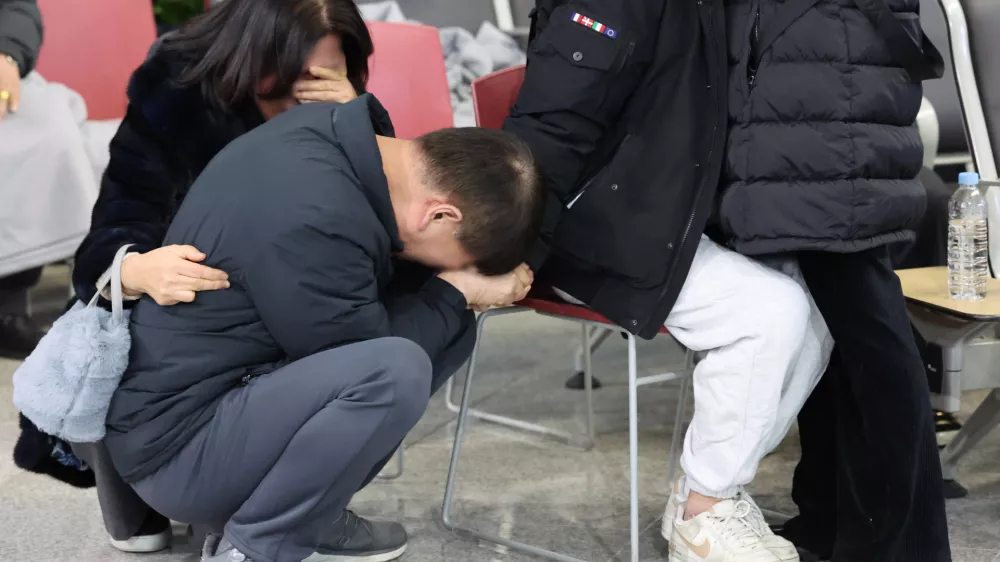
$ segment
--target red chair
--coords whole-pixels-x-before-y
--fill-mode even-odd
[[[453,126],[453,111],[439,34],[436,28],[421,25],[379,22],[368,22],[369,28],[374,42],[375,51],[369,62],[370,70],[368,90],[375,95],[387,110],[395,127],[396,135],[401,138],[414,138],[435,130]]]
[[[499,71],[475,81],[472,85],[472,93],[475,117],[478,126],[491,129],[500,129],[514,104],[525,75],[526,66],[520,65]]]
[[[447,528],[463,536],[472,537],[538,556],[563,562],[583,562],[571,557],[497,535],[459,526],[452,514],[453,497],[464,433],[470,417],[529,432],[589,450],[594,444],[592,391],[593,380],[591,355],[594,347],[592,329],[599,333],[621,332],[628,340],[630,479],[631,562],[639,562],[638,474],[638,419],[637,404],[638,386],[680,379],[681,384],[671,445],[669,479],[672,485],[677,462],[680,432],[690,379],[687,375],[693,370],[694,354],[685,349],[685,361],[678,371],[640,377],[637,372],[636,337],[588,307],[567,303],[553,293],[543,292],[531,296],[511,308],[492,309],[480,315],[477,322],[478,337],[469,362],[460,406],[453,403],[453,380],[449,380],[446,390],[446,402],[449,408],[458,413],[458,420],[442,511],[442,521]],[[529,311],[545,316],[576,323],[581,326],[581,343],[584,359],[583,367],[586,408],[586,433],[581,436],[559,431],[536,424],[471,408],[469,402],[479,348],[482,344],[483,326],[490,318]],[[481,78],[471,84],[477,122],[482,127],[499,128],[513,105],[524,78],[524,66],[503,70]],[[663,327],[659,334],[668,334]]]
[[[89,120],[123,118],[127,105],[126,91],[131,74],[144,60],[156,37],[156,32],[151,2],[142,0],[38,0],[45,27],[45,37],[36,69],[47,80],[63,83],[81,94],[87,104]]]

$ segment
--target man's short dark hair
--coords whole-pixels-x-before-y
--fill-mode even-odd
[[[444,195],[463,212],[463,219],[457,236],[465,249],[473,258],[480,272],[487,275],[505,274],[523,262],[538,237],[545,201],[544,187],[541,172],[527,145],[509,133],[481,128],[442,129],[420,137],[417,141],[422,151],[430,185],[438,192]]]

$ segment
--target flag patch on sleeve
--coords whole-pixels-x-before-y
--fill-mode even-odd
[[[617,37],[617,32],[603,24],[583,15],[579,13],[573,13],[571,18],[573,22],[580,24],[606,36],[613,39]]]

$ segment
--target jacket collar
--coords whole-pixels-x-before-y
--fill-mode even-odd
[[[403,247],[390,198],[387,180],[383,171],[383,163],[376,139],[376,135],[393,137],[394,130],[388,113],[377,99],[371,94],[363,94],[355,100],[337,107],[332,116],[334,133],[360,181],[362,190],[389,236],[393,252],[402,251]]]

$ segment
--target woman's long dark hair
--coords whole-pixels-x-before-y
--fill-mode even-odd
[[[162,48],[177,54],[190,63],[176,81],[182,86],[199,86],[206,100],[219,108],[228,110],[256,95],[262,99],[280,99],[291,94],[294,82],[299,79],[310,52],[323,37],[332,34],[339,35],[346,61],[348,79],[359,94],[365,91],[368,78],[368,59],[373,52],[372,38],[354,0],[225,0],[189,22],[176,33],[165,38]],[[269,76],[275,77],[274,85],[266,92],[257,92],[260,81]]]

